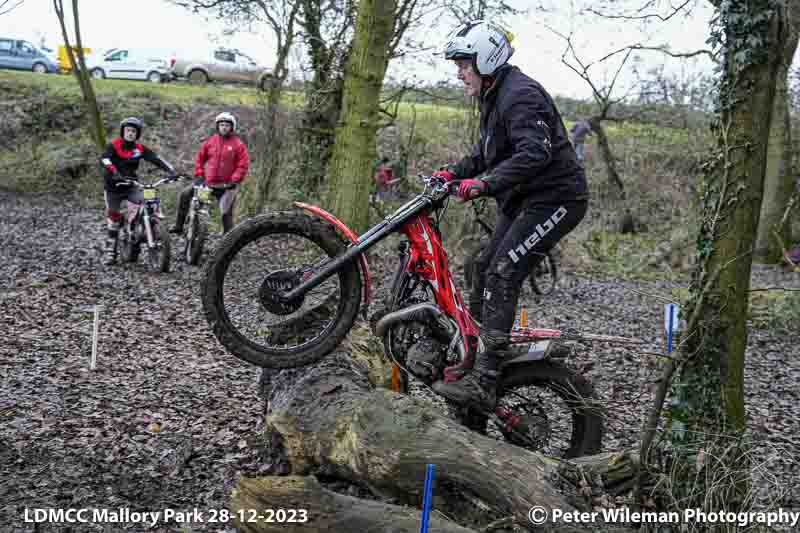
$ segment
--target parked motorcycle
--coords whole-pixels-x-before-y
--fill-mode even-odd
[[[161,207],[161,201],[157,190],[162,185],[176,181],[177,177],[166,177],[151,183],[144,183],[134,180],[128,180],[123,183],[142,189],[144,200],[141,204],[129,204],[127,222],[120,230],[119,243],[122,261],[132,263],[137,262],[143,245],[146,251],[146,263],[149,269],[155,272],[169,272],[171,265],[171,244],[168,232],[162,228],[161,221],[164,217]]]
[[[208,237],[209,229],[210,212],[209,210],[212,199],[213,190],[205,184],[202,183],[193,185],[193,195],[187,217],[185,227],[185,237],[183,253],[187,263],[193,265],[197,265],[200,261],[206,241]]]

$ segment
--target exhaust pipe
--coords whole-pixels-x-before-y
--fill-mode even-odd
[[[447,335],[443,342],[451,342],[454,336],[459,334],[458,330],[439,307],[429,302],[425,302],[410,306],[388,314],[379,320],[375,327],[376,333],[379,338],[383,339],[391,327],[400,322],[409,322],[434,323],[440,327],[434,329],[438,329]],[[466,356],[466,351],[463,342],[456,342],[457,349],[462,359]]]

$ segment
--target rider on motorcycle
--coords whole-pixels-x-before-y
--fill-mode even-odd
[[[215,133],[202,144],[196,156],[195,175],[195,184],[199,185],[203,183],[212,188],[214,196],[218,199],[222,215],[223,230],[226,234],[233,226],[234,205],[239,185],[249,170],[249,155],[246,147],[236,133],[237,121],[234,115],[224,111],[215,118]],[[193,185],[189,185],[180,192],[175,225],[170,229],[170,233],[182,233],[185,220],[189,210],[193,193]]]
[[[512,37],[497,25],[484,21],[475,21],[460,26],[450,34],[444,46],[445,59],[455,62],[467,96],[477,97],[480,105],[480,141],[464,159],[433,173],[447,180],[461,180],[456,197],[465,202],[484,196],[495,197],[498,207],[498,217],[490,243],[476,261],[470,300],[470,313],[481,322],[481,337],[485,349],[478,351],[473,369],[459,380],[447,384],[440,382],[433,384],[436,391],[459,405],[473,405],[492,413],[496,403],[496,380],[500,353],[507,345],[507,337],[513,325],[521,285],[546,253],[585,217],[589,197],[584,171],[578,163],[565,126],[552,98],[541,85],[507,62],[514,52],[510,42]]]
[[[122,221],[121,204],[124,199],[131,203],[141,203],[144,199],[141,189],[125,182],[137,179],[137,172],[140,160],[145,160],[174,176],[176,171],[172,166],[150,149],[138,142],[141,136],[144,124],[140,118],[130,117],[120,122],[120,136],[108,143],[100,158],[104,173],[104,192],[108,233],[104,248],[104,265],[110,265],[116,263],[118,234]]]

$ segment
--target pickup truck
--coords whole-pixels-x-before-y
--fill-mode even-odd
[[[172,78],[184,78],[195,84],[204,84],[214,81],[233,83],[244,83],[254,85],[265,91],[272,76],[271,71],[259,65],[251,58],[238,50],[218,49],[212,52],[209,58],[203,59],[187,59],[176,57],[172,69]]]

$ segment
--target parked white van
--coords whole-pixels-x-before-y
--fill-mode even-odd
[[[171,69],[174,62],[174,56],[155,51],[149,51],[124,48],[115,48],[97,56],[92,55],[86,58],[88,71],[96,79],[102,79],[106,78],[144,80],[156,83],[168,81],[171,77]]]

